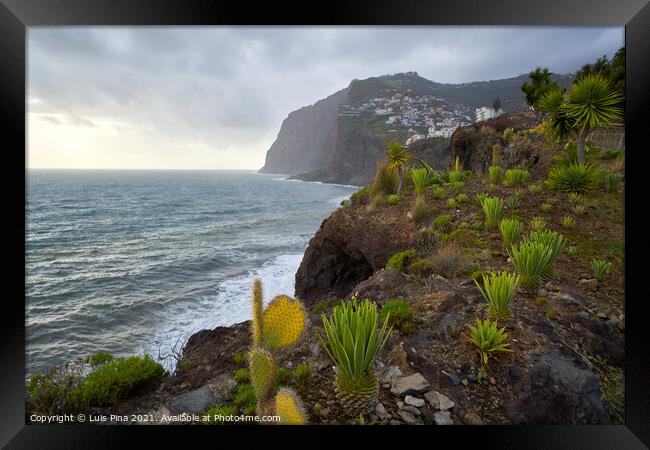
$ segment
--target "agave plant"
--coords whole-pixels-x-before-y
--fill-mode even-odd
[[[609,261],[593,259],[591,263],[592,268],[594,272],[597,281],[603,281],[605,277],[610,271],[613,264]]]
[[[458,192],[460,192],[463,190],[464,186],[464,182],[462,181],[455,181],[451,183],[451,184],[453,188],[454,189]]]
[[[540,204],[540,210],[543,212],[547,213],[551,211],[553,205],[551,203],[547,202],[544,202]]]
[[[522,169],[511,169],[506,171],[505,176],[504,184],[511,186],[523,184],[530,179],[530,174],[528,170]]]
[[[532,183],[534,184],[530,184],[528,188],[529,192],[533,194],[539,193],[543,188],[542,184],[538,183]]]
[[[418,168],[410,170],[411,177],[416,195],[422,195],[425,191],[427,186],[430,184],[431,178],[427,169],[423,168]]]
[[[488,226],[494,227],[498,226],[500,220],[502,215],[504,203],[502,199],[497,197],[488,197],[481,204],[486,217],[486,221]]]
[[[537,230],[542,230],[546,228],[546,222],[543,218],[539,217],[533,217],[529,222],[529,228],[534,231]]]
[[[505,200],[505,204],[509,209],[514,210],[518,209],[520,207],[521,203],[521,198],[515,195],[510,195],[512,196],[508,196]]]
[[[547,180],[550,188],[560,192],[581,194],[585,194],[593,191],[595,180],[595,172],[591,165],[584,163],[572,163],[567,165],[555,165],[549,171]]]
[[[583,195],[579,193],[575,192],[569,192],[567,195],[568,200],[573,204],[578,204],[582,202],[583,200]]]
[[[510,257],[514,266],[520,275],[520,285],[524,293],[529,296],[533,297],[537,294],[540,284],[540,276],[552,261],[553,257],[553,251],[545,243],[530,241],[526,241],[518,245],[513,245],[509,251]]]
[[[543,230],[531,231],[527,239],[532,242],[538,242],[547,246],[551,251],[551,260],[543,269],[540,275],[545,279],[549,279],[553,277],[553,265],[558,255],[564,247],[566,240],[562,234],[552,230],[545,229]]]
[[[373,370],[373,365],[377,356],[383,348],[392,330],[388,326],[390,315],[386,316],[381,328],[378,328],[378,314],[376,304],[371,303],[367,300],[361,303],[354,299],[334,307],[332,315],[329,319],[323,313],[322,318],[326,336],[326,341],[319,334],[318,338],[330,357],[336,364],[338,369],[335,382],[336,392],[339,402],[348,414],[356,417],[371,410],[377,402],[378,382]]]
[[[499,229],[503,240],[505,248],[508,249],[517,241],[523,229],[523,224],[520,220],[513,218],[506,218],[502,219],[499,225]]]
[[[469,326],[471,333],[470,340],[476,347],[481,357],[482,363],[488,365],[489,354],[497,352],[512,352],[508,343],[504,343],[508,336],[505,331],[505,327],[499,329],[496,322],[491,322],[488,320],[482,321],[477,318],[477,327]]]
[[[503,178],[503,171],[501,167],[499,166],[490,166],[488,169],[488,176],[489,182],[493,184],[500,184]]]
[[[562,226],[566,228],[573,228],[575,224],[575,220],[572,216],[566,215],[565,215],[562,220]]]
[[[475,201],[480,205],[482,204],[483,200],[485,200],[488,196],[488,194],[483,192],[479,192],[481,193],[476,193],[474,197]]]
[[[585,214],[587,210],[586,206],[581,204],[576,204],[572,209],[573,213],[577,215],[581,215]]]
[[[468,198],[467,194],[465,193],[459,193],[456,199],[459,204],[461,204],[467,202]]]
[[[483,274],[482,277],[485,289],[483,289],[475,279],[474,281],[489,305],[488,314],[495,319],[504,319],[510,316],[509,304],[515,292],[519,282],[519,276],[504,271],[498,273],[492,272],[488,274]]]

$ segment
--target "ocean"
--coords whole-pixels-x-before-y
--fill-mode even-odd
[[[172,371],[175,363],[173,353],[179,351],[187,338],[198,330],[230,325],[250,318],[250,285],[254,276],[263,278],[265,302],[279,294],[294,295],[294,277],[308,243],[322,222],[357,187],[289,180],[280,175],[259,174],[252,171],[120,171],[98,170],[27,170],[26,295],[26,377],[59,364],[103,350],[117,356],[149,353]]]

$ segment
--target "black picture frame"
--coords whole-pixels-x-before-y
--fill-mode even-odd
[[[250,433],[267,435],[279,443],[290,436],[299,446],[302,438],[313,439],[316,432],[326,440],[341,440],[341,432],[378,436],[383,442],[388,436],[408,445],[461,445],[473,441],[499,448],[556,449],[600,448],[635,449],[650,445],[650,353],[646,350],[650,339],[650,328],[646,324],[648,298],[644,288],[648,238],[643,236],[645,203],[643,170],[650,166],[643,163],[648,149],[650,74],[650,6],[646,0],[607,1],[561,0],[516,0],[490,1],[486,0],[426,1],[380,0],[351,3],[338,0],[315,4],[307,3],[281,5],[274,2],[255,4],[209,0],[186,2],[166,0],[0,0],[0,110],[5,166],[3,177],[5,213],[3,223],[13,233],[5,236],[4,249],[9,248],[11,255],[5,255],[5,283],[11,287],[11,295],[5,295],[1,313],[0,406],[0,444],[9,448],[113,448],[145,438],[147,447],[176,440],[185,445],[198,446],[203,439],[217,446],[226,435],[241,439],[236,445],[242,445]],[[476,25],[625,26],[626,66],[626,145],[627,149],[625,207],[626,301],[626,393],[625,426],[545,426],[377,427],[259,427],[242,429],[238,427],[161,427],[65,425],[25,425],[24,409],[25,311],[18,295],[24,295],[24,273],[18,262],[24,259],[25,203],[25,174],[18,165],[25,162],[26,27],[49,25],[247,25]]]

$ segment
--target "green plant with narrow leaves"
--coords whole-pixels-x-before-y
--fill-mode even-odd
[[[481,193],[476,193],[474,197],[475,201],[480,205],[482,205],[483,200],[485,200],[488,196],[488,194],[483,192],[479,192]]]
[[[505,331],[505,326],[499,329],[496,321],[491,323],[488,319],[483,321],[477,319],[476,327],[469,325],[470,331],[470,341],[476,346],[477,350],[481,357],[481,360],[484,365],[488,364],[489,357],[492,353],[501,352],[512,352],[507,342],[508,335]]]
[[[553,206],[551,203],[547,202],[542,202],[540,205],[540,210],[545,213],[547,213],[551,211]]]
[[[622,179],[621,175],[615,173],[607,172],[609,171],[604,171],[601,176],[602,184],[604,185],[606,192],[613,193],[618,192],[618,187]]]
[[[388,144],[387,148],[388,168],[397,169],[399,176],[399,183],[396,194],[400,196],[403,184],[403,170],[412,157],[407,148],[398,142],[395,141]]]
[[[430,216],[431,210],[428,205],[424,196],[416,197],[415,201],[414,201],[410,212],[412,220],[416,223],[420,223],[426,219]]]
[[[510,311],[509,306],[512,298],[517,288],[519,281],[519,276],[503,271],[503,272],[483,274],[482,279],[484,286],[484,290],[475,279],[474,282],[489,305],[488,313],[491,318],[496,319],[507,319],[510,315]]]
[[[456,199],[459,204],[467,203],[468,197],[466,193],[459,193]]]
[[[370,194],[381,194],[390,195],[396,193],[399,185],[399,174],[397,169],[390,166],[387,162],[383,162],[378,165],[373,179],[369,187]]]
[[[539,289],[541,274],[552,261],[553,253],[549,246],[541,242],[525,241],[518,245],[513,245],[509,251],[510,257],[515,268],[520,273],[520,285],[525,295],[532,297],[536,296]]]
[[[605,277],[611,269],[614,264],[608,261],[593,259],[591,262],[591,264],[595,277],[597,281],[603,281]]]
[[[546,228],[546,221],[541,217],[534,217],[529,221],[528,225],[530,229],[534,231],[538,230],[542,230]]]
[[[547,265],[545,266],[540,274],[543,279],[551,279],[553,276],[553,265],[566,243],[565,237],[561,234],[553,230],[544,229],[544,230],[531,231],[528,236],[528,240],[532,242],[538,242],[547,246],[551,251],[551,259]]]
[[[434,198],[440,199],[444,198],[446,194],[445,189],[441,186],[435,186],[432,191]]]
[[[453,189],[457,192],[461,192],[464,188],[464,182],[462,181],[455,181],[451,183]]]
[[[535,194],[539,193],[543,189],[543,185],[540,183],[533,183],[528,186],[528,189],[531,194]]]
[[[420,195],[424,194],[426,189],[430,184],[431,178],[429,173],[427,169],[423,168],[417,168],[410,171],[411,177],[416,195]]]
[[[495,184],[500,184],[503,179],[503,169],[499,166],[490,166],[488,169],[488,179],[490,183]]]
[[[408,334],[413,330],[414,326],[413,320],[414,312],[409,302],[403,299],[397,299],[386,302],[381,308],[378,319],[380,323],[389,318],[389,325],[397,328],[401,334]]]
[[[566,228],[573,228],[575,224],[575,220],[572,216],[566,215],[565,215],[562,220],[562,226]]]
[[[399,202],[399,196],[398,196],[394,194],[393,195],[389,195],[387,200],[388,204],[393,206],[398,204]]]
[[[530,174],[528,170],[522,169],[510,169],[505,172],[504,184],[511,186],[520,185],[526,183],[530,178]]]
[[[453,198],[449,198],[447,201],[447,206],[451,208],[456,208],[456,200]]]
[[[569,245],[567,248],[567,253],[571,256],[575,256],[577,253],[577,247],[574,245]]]
[[[521,203],[521,198],[517,196],[513,195],[509,196],[505,199],[505,204],[509,209],[514,210],[518,209],[520,207]]]
[[[488,226],[493,227],[497,227],[501,218],[503,211],[504,203],[502,199],[497,197],[488,197],[481,204],[486,218],[486,222]]]
[[[505,218],[500,221],[499,225],[499,229],[506,249],[509,249],[519,238],[523,229],[523,224],[520,220],[513,218]]]
[[[322,318],[326,339],[323,339],[318,332],[318,337],[323,347],[337,366],[338,370],[336,377],[336,393],[338,401],[348,415],[357,417],[372,410],[377,402],[379,384],[373,370],[373,364],[386,343],[392,330],[388,323],[391,315],[389,313],[380,326],[376,304],[370,303],[367,299],[361,303],[354,299],[334,308],[332,315],[328,318],[323,313]]]
[[[579,216],[585,214],[587,210],[587,208],[585,205],[579,204],[577,205],[575,205],[572,209],[573,213]]]
[[[548,173],[547,182],[550,188],[557,191],[566,193],[587,194],[593,192],[595,182],[596,178],[596,174],[592,166],[586,163],[572,163],[567,165],[556,165],[551,168]]]
[[[577,204],[581,203],[584,199],[584,198],[583,194],[575,192],[569,192],[567,195],[569,202],[573,204]]]

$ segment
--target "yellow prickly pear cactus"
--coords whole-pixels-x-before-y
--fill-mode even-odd
[[[251,382],[255,392],[257,401],[266,401],[269,397],[277,372],[277,368],[275,360],[271,354],[265,350],[256,348],[249,353],[249,370]]]
[[[296,343],[300,338],[305,330],[306,314],[301,302],[295,300],[283,295],[274,298],[264,310],[262,318],[262,342],[265,347],[273,349],[277,349],[287,347]]]
[[[253,308],[252,329],[253,341],[256,346],[261,342],[262,336],[262,323],[263,301],[263,297],[261,280],[258,278],[254,280],[252,290],[253,291],[252,298],[252,310]]]
[[[275,398],[275,414],[280,417],[280,424],[293,425],[302,425],[307,423],[307,417],[301,401],[295,392],[289,388],[281,388],[278,392]]]

